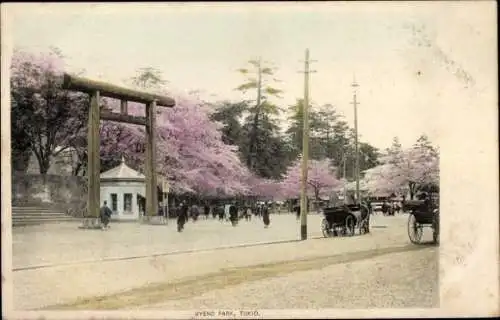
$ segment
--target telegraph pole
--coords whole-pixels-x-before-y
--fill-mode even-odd
[[[353,100],[352,104],[354,108],[354,119],[355,141],[355,167],[356,189],[356,200],[359,204],[360,200],[360,183],[359,178],[360,180],[359,173],[360,175],[359,164],[359,156],[358,133],[358,126],[357,107],[359,103],[357,100],[357,93],[356,88],[359,87],[354,78],[352,85],[353,89]]]
[[[311,71],[309,67],[311,62],[315,62],[309,59],[309,49],[306,48],[304,66],[304,76],[304,90],[303,113],[303,139],[302,162],[302,170],[301,193],[300,209],[301,225],[301,240],[307,240],[307,214],[308,210],[307,195],[308,164],[309,152],[309,81],[309,74],[316,71]]]
[[[344,183],[343,188],[344,204],[347,204],[347,183],[346,174],[347,158],[345,150],[344,149],[343,156],[343,181]]]

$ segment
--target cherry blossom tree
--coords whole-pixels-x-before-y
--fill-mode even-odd
[[[193,193],[210,196],[247,194],[250,190],[246,182],[250,174],[240,160],[237,153],[237,147],[225,144],[222,140],[221,124],[210,120],[208,108],[194,99],[178,96],[176,100],[176,107],[171,109],[159,109],[157,116],[157,157],[158,173],[167,179],[170,183],[172,191],[176,193]],[[103,156],[113,157],[113,153],[120,149],[120,154],[115,154],[115,158],[124,154],[128,161],[143,171],[145,140],[145,133],[142,127],[131,125],[124,125],[128,133],[123,140],[103,139],[101,146]],[[129,114],[139,115],[144,113],[143,106],[136,104],[129,104]],[[116,102],[111,102],[109,107],[116,112],[119,108]]]
[[[338,188],[342,182],[336,178],[336,169],[330,165],[331,161],[330,159],[325,159],[323,160],[310,160],[308,164],[307,191],[309,196],[313,196],[317,201],[322,197],[329,196],[333,189]],[[293,165],[289,167],[285,178],[281,184],[281,189],[284,196],[291,197],[297,197],[300,195],[302,176],[302,162],[300,158]]]
[[[194,98],[172,92],[166,92],[163,84],[168,83],[161,78],[161,73],[151,69],[145,69],[147,74],[134,78],[135,85],[142,90],[153,90],[158,93],[173,96],[176,100],[176,108],[157,108],[157,173],[169,180],[172,192],[179,193],[193,193],[210,196],[232,196],[252,193],[252,189],[260,194],[269,194],[269,188],[259,188],[258,184],[267,185],[260,181],[252,183],[252,175],[239,159],[237,147],[223,142],[221,130],[222,124],[210,119],[212,110],[204,103]],[[29,139],[29,145],[35,153],[40,163],[41,173],[47,173],[51,158],[66,148],[72,147],[76,149],[80,160],[75,169],[75,173],[85,167],[87,142],[87,124],[89,96],[62,89],[62,73],[64,69],[64,60],[61,54],[56,51],[46,54],[36,55],[17,51],[12,62],[11,94],[14,117],[13,126],[21,130]],[[145,136],[144,127],[107,121],[102,121],[100,128],[101,146],[100,150],[102,170],[115,164],[124,156],[129,164],[139,170],[144,171]],[[115,112],[119,112],[119,101],[112,99],[102,98],[101,108],[107,108]],[[128,110],[131,115],[144,115],[144,105],[129,103]]]
[[[64,69],[64,60],[62,55],[57,49],[53,48],[49,51],[35,54],[19,50],[14,50],[10,68],[11,72],[10,80],[12,132],[12,140],[16,141],[17,137],[23,137],[27,145],[34,153],[38,162],[41,174],[46,174],[50,167],[52,158],[69,147],[74,139],[85,130],[87,120],[88,98],[83,94],[62,90],[62,73]]]
[[[269,179],[260,178],[253,175],[249,181],[247,182],[250,187],[250,195],[254,196],[260,199],[267,200],[282,200],[286,199],[285,195],[282,192],[282,186],[280,181]]]
[[[394,192],[398,192],[404,189],[405,185],[397,179],[396,175],[393,175],[394,171],[394,167],[390,164],[382,164],[370,169],[366,170],[362,181],[370,194],[386,194]]]
[[[250,193],[250,186],[247,181],[251,175],[239,159],[237,152],[237,147],[226,144],[222,141],[221,124],[210,119],[210,107],[192,97],[172,92],[166,92],[161,85],[166,83],[159,72],[154,72],[154,79],[150,79],[143,74],[133,78],[132,86],[138,89],[175,97],[176,103],[175,108],[157,108],[157,137],[156,141],[157,161],[157,171],[159,175],[169,181],[172,192],[177,194],[190,193],[207,196],[232,196]],[[126,158],[128,164],[140,171],[144,171],[145,149],[145,132],[143,127],[134,125],[102,121],[100,129],[101,146],[100,150],[102,167],[110,167],[118,164],[122,156]],[[145,112],[145,105],[129,102],[128,109],[129,115],[144,116]],[[113,112],[120,112],[119,101],[112,99],[102,98],[102,108],[106,108]],[[80,143],[82,155],[86,154],[86,137],[82,135]]]
[[[371,192],[395,192],[403,194],[409,192],[411,200],[421,188],[431,185],[437,186],[439,183],[439,150],[433,147],[426,136],[422,136],[418,140],[416,144],[410,148],[406,149],[394,145],[382,159],[383,164],[366,171],[364,181]]]
[[[223,143],[222,137],[222,124],[209,120],[210,111],[206,105],[188,98],[176,97],[177,105],[174,109],[162,110],[158,122],[158,131],[159,137],[158,142],[166,152],[158,157],[163,165],[160,171],[179,187],[179,191],[185,191],[214,196],[221,195],[237,195],[249,193],[249,188],[246,182],[250,173],[240,160],[237,147]]]

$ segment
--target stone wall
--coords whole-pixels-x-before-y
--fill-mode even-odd
[[[77,176],[41,175],[33,174],[13,173],[12,180],[12,206],[36,206],[51,207],[58,210],[62,210],[76,216],[82,216],[86,207],[87,197],[87,184],[86,177]]]

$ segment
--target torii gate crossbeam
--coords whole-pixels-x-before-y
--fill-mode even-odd
[[[90,106],[88,124],[88,168],[87,172],[88,180],[88,201],[86,218],[95,219],[99,217],[100,197],[100,138],[99,134],[100,120],[106,120],[146,126],[146,163],[145,167],[146,179],[146,215],[151,216],[156,213],[158,204],[157,187],[155,134],[156,128],[156,106],[171,108],[175,106],[175,100],[168,97],[137,91],[103,82],[88,79],[67,74],[64,74],[63,89],[82,92],[90,95]],[[100,97],[107,97],[121,100],[121,113],[114,113],[100,109]],[[132,116],[128,114],[127,105],[128,101],[146,104],[145,117]]]

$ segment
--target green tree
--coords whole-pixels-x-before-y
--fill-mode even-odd
[[[301,154],[302,150],[302,146],[303,140],[302,141],[303,131],[303,107],[304,103],[303,99],[297,99],[296,103],[290,106],[290,112],[291,114],[288,119],[290,124],[289,128],[286,131],[291,148],[292,158],[297,158]]]
[[[20,111],[18,108],[11,108],[11,153],[12,171],[22,172],[26,172],[28,168],[30,159],[32,154],[31,143],[29,136],[25,131],[24,128],[16,124],[18,118],[22,118],[16,113]]]
[[[265,63],[260,58],[255,60],[249,60],[246,67],[238,69],[238,72],[245,77],[245,82],[235,89],[244,93],[251,90],[256,92],[255,102],[255,106],[248,110],[252,117],[251,126],[249,129],[248,152],[245,160],[247,165],[250,170],[254,170],[257,156],[257,146],[259,121],[261,120],[261,116],[277,115],[280,109],[274,104],[269,101],[269,97],[280,97],[282,91],[274,87],[271,83],[280,81],[274,78],[276,70]]]
[[[260,177],[278,179],[286,171],[286,167],[288,163],[288,152],[287,145],[283,138],[279,133],[279,127],[276,120],[274,120],[265,113],[262,113],[257,127],[254,151],[256,155],[253,159],[254,160],[252,171]],[[224,126],[222,130],[223,136],[223,141],[227,144],[237,145],[239,149],[241,159],[244,161],[248,158],[250,151],[250,139],[253,128],[253,115],[248,113],[244,115],[250,109],[248,101],[236,102],[238,103],[225,102],[221,102],[213,104],[215,111],[211,116],[212,120],[222,123]]]
[[[403,154],[403,149],[398,137],[397,136],[393,138],[392,143],[390,147],[386,149],[386,153],[388,157],[389,161],[389,163],[393,165],[397,165],[402,162]]]
[[[164,85],[169,82],[163,78],[162,72],[155,68],[151,67],[144,67],[136,70],[136,75],[129,80],[135,87],[145,90],[152,90],[157,91],[161,89]]]
[[[379,159],[379,150],[373,146],[368,143],[362,142],[361,141],[359,145],[360,161],[360,172],[362,172],[366,170],[374,167],[380,164]]]
[[[212,120],[222,123],[224,126],[222,130],[223,136],[223,141],[227,144],[241,146],[243,138],[242,118],[244,113],[249,107],[247,102],[243,101],[244,102],[233,103],[225,101],[223,102],[213,104],[215,111],[211,116]]]
[[[302,153],[303,141],[303,121],[304,103],[303,99],[297,99],[295,104],[289,106],[289,116],[288,118],[290,125],[286,131],[286,133],[290,147],[291,159],[294,160]],[[317,128],[320,122],[320,118],[310,104],[309,109],[309,127],[310,131],[309,140],[309,157],[312,159],[318,159],[318,148],[321,148],[320,143],[321,145],[320,139],[317,135]]]
[[[309,126],[310,130],[309,138],[310,152],[310,158],[316,160],[331,159],[332,165],[339,168],[337,172],[339,178],[344,175],[344,164],[346,178],[353,179],[355,170],[355,132],[331,104],[326,104],[322,106],[310,106],[310,122]],[[291,147],[292,160],[302,153],[303,111],[303,100],[298,99],[296,103],[289,108],[291,114],[289,118],[290,126],[286,132],[287,136],[287,140]],[[377,165],[379,155],[377,149],[369,144],[359,141],[360,172]]]
[[[333,158],[334,154],[334,143],[333,145],[334,132],[333,127],[339,118],[334,106],[330,104],[322,105],[317,112],[313,112],[311,127],[313,132],[312,143],[312,157],[319,160],[326,158]]]
[[[277,179],[281,178],[286,172],[289,162],[289,150],[283,136],[279,132],[279,126],[268,115],[263,114],[257,127],[256,134],[256,138],[253,151],[255,154],[252,171],[259,176],[264,178]],[[250,152],[250,143],[251,133],[254,129],[252,115],[249,115],[244,123],[242,133],[243,133],[240,146],[240,150],[245,158]]]

